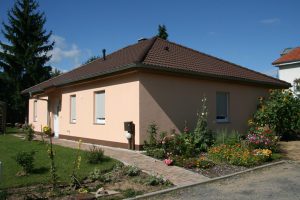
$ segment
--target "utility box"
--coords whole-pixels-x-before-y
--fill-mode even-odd
[[[130,133],[132,133],[133,126],[133,122],[124,122],[124,130]]]
[[[128,148],[134,150],[135,150],[135,124],[131,121],[127,121],[129,122],[124,122],[124,130],[126,133],[126,135],[125,135],[128,140]]]
[[[1,102],[0,100],[0,134],[4,134],[6,130],[6,104],[5,102]]]

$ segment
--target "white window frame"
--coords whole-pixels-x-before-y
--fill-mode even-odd
[[[38,118],[37,117],[37,100],[34,100],[33,105],[33,121],[36,122],[37,122]]]
[[[106,123],[105,113],[105,109],[106,95],[104,90],[100,91],[94,92],[94,124],[103,125]],[[103,94],[104,96],[104,103],[103,107],[104,117],[100,118],[97,118],[97,102],[96,97],[97,99],[97,94]]]
[[[76,95],[70,95],[70,123],[72,124],[76,124],[77,119],[76,106]],[[75,104],[74,109],[75,107],[75,110],[71,109],[73,108],[72,103],[72,99],[75,98],[74,102]],[[74,118],[72,117],[75,116]],[[76,113],[73,113],[74,112]]]
[[[216,95],[216,122],[221,123],[226,123],[230,121],[229,116],[229,109],[230,93],[228,92],[217,92]],[[227,112],[225,118],[219,118],[222,117],[217,115],[218,113],[218,107],[217,103],[218,103],[217,97],[218,99],[218,94],[226,95],[226,102],[227,100],[226,104],[227,103],[226,107],[227,105],[226,110]]]

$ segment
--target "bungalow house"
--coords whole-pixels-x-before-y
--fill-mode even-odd
[[[41,131],[42,126],[50,125],[56,137],[73,140],[77,140],[80,138],[84,141],[99,144],[127,148],[128,144],[125,134],[124,122],[133,122],[135,131],[135,148],[139,149],[147,137],[147,128],[150,123],[155,121],[161,130],[169,131],[174,129],[178,132],[183,129],[185,120],[192,129],[195,125],[198,111],[201,106],[201,100],[204,94],[207,98],[208,116],[208,126],[214,130],[227,128],[229,130],[233,129],[245,133],[247,126],[247,121],[256,109],[258,97],[266,97],[270,88],[288,88],[289,84],[285,82],[226,61],[162,39],[155,37],[150,39],[141,39],[137,43],[121,49],[109,55],[103,55],[103,57],[56,77],[36,85],[23,91],[23,93],[30,94],[29,105],[29,123],[33,124],[36,131]]]
[[[280,79],[290,83],[293,87],[291,89],[294,91],[297,85],[297,83],[293,82],[297,79],[300,79],[300,47],[296,47],[296,48],[285,48],[281,54],[281,57],[276,60],[272,63],[275,66],[279,68],[278,72],[279,78]]]

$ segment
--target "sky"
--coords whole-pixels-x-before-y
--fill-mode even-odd
[[[105,0],[38,0],[40,6],[39,10],[45,13],[46,19],[45,29],[52,32],[51,40],[57,41],[51,53],[52,57],[50,61],[50,65],[64,71],[68,71],[80,65],[92,56],[99,56],[104,48],[108,54],[126,46],[135,43],[141,38],[150,38],[157,34],[158,24],[165,24],[171,41],[185,46],[229,61],[260,72],[275,76],[277,67],[272,66],[272,62],[279,57],[280,53],[284,48],[300,46],[300,0],[253,0],[249,1],[235,0],[151,0]],[[7,23],[7,12],[14,4],[14,0],[0,0],[0,22]],[[0,33],[0,40],[6,42],[5,38]]]

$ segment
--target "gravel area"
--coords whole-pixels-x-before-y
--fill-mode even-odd
[[[300,162],[290,162],[286,163],[265,168],[228,178],[212,182],[186,188],[164,194],[160,194],[147,199],[187,199],[191,200],[195,199],[214,200],[236,200],[240,199],[247,200],[300,200]]]

